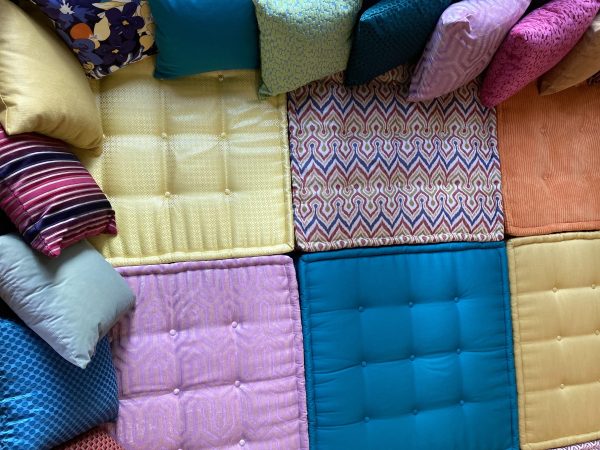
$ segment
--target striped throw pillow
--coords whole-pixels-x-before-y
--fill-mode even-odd
[[[7,215],[30,245],[35,249],[50,257],[57,257],[63,249],[83,239],[103,233],[116,234],[115,214],[107,198],[87,170],[63,142],[36,134],[23,134],[8,136],[0,125],[0,207]]]

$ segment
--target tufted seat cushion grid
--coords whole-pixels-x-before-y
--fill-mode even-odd
[[[600,438],[598,427],[600,420],[600,363],[594,355],[600,354],[600,233],[577,232],[513,239],[508,242],[508,250],[514,331],[516,373],[519,396],[519,418],[522,449],[538,450],[575,444]]]
[[[477,244],[464,243],[351,250],[303,255],[298,263],[304,336],[311,449],[386,449],[393,448],[414,449],[518,449],[515,388],[505,252],[503,243]]]
[[[128,449],[208,449],[245,447],[251,449],[307,449],[308,445],[301,323],[294,267],[291,259],[286,255],[205,262],[191,262],[152,266],[126,267],[118,269],[137,295],[136,309],[113,329],[113,353],[119,386],[120,412],[116,425],[111,429],[118,441]]]
[[[94,239],[93,243],[114,266],[163,263],[198,259],[202,260],[289,252],[293,247],[293,239],[285,96],[259,102],[256,94],[258,76],[256,71],[215,72],[171,81],[153,79],[153,57],[117,72],[93,85],[98,97],[105,134],[102,156],[98,157],[82,156],[84,163],[107,195],[115,210],[120,233],[112,239]]]

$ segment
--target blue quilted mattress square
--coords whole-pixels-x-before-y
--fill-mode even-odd
[[[427,450],[497,450],[518,449],[517,409],[505,243],[461,243],[348,250],[303,255],[298,262],[304,338],[310,444],[312,449]]]

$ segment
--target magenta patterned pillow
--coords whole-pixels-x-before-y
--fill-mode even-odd
[[[577,43],[598,13],[600,2],[596,0],[554,0],[533,11],[515,25],[504,40],[493,59],[485,76],[481,90],[481,99],[486,106],[493,107],[512,96],[558,63]]]
[[[489,63],[508,32],[524,13],[529,5],[529,0],[464,0],[449,6],[442,15],[413,74],[408,100],[413,101],[424,101],[445,95],[464,85],[478,76]]]
[[[74,154],[70,152],[66,144],[60,141],[36,134],[23,134],[8,136],[0,125],[0,207],[7,215],[23,236],[25,241],[35,249],[50,257],[57,257],[63,249],[83,239],[103,233],[116,234],[115,214],[108,200],[95,181]]]

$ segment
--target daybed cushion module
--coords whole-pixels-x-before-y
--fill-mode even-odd
[[[475,81],[448,95],[429,102],[409,103],[406,98],[410,81],[410,67],[399,67],[358,88],[344,87],[341,73],[310,84],[288,94],[288,104],[295,226],[297,245],[304,251],[318,251],[352,247],[448,241],[494,241],[503,239],[503,219],[500,186],[500,165],[497,149],[495,112],[482,106],[479,101]]]
[[[283,253],[293,249],[293,238],[285,97],[281,95],[265,102],[257,99],[258,74],[254,71],[215,72],[171,81],[153,79],[154,58],[147,58],[93,84],[97,92],[106,137],[101,157],[82,156],[82,160],[107,195],[116,213],[119,235],[112,239],[98,238],[92,242],[114,266],[163,263],[198,259],[202,260]]]
[[[296,280],[292,260],[284,255],[205,262],[190,262],[165,265],[120,268],[121,272],[137,295],[136,309],[113,329],[113,351],[120,391],[120,412],[114,433],[118,441],[128,449],[192,450],[197,449],[233,449],[237,448],[294,450],[308,448],[302,337]]]
[[[505,249],[503,243],[462,243],[349,250],[303,255],[298,265],[305,349],[309,427],[311,449],[357,449],[381,450],[396,449],[497,450],[518,449],[516,398]]]
[[[508,242],[508,256],[511,287],[516,369],[519,398],[519,413],[521,445],[524,450],[538,450],[584,442],[600,438],[598,427],[600,420],[600,360],[596,357],[600,352],[600,233],[583,233],[579,232],[513,239]]]
[[[550,96],[538,96],[535,84],[531,84],[518,94],[498,106],[498,135],[501,169],[506,233],[515,236],[524,236],[571,231],[600,230],[600,195],[598,191],[600,184],[600,136],[597,131],[597,113],[600,109],[600,85],[576,87]]]

